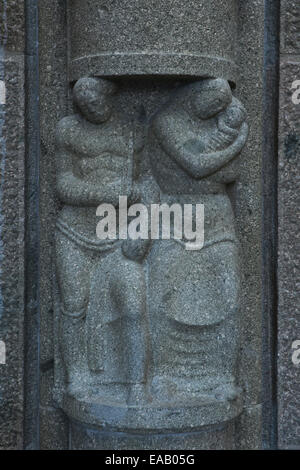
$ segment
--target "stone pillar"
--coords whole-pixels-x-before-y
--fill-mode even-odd
[[[279,225],[278,240],[278,387],[277,395],[278,403],[278,446],[282,449],[300,449],[300,411],[299,404],[300,382],[300,322],[299,299],[299,180],[300,132],[300,63],[299,59],[300,49],[300,3],[283,0],[281,5],[280,90],[279,141],[278,190],[278,221]]]
[[[24,1],[1,2],[0,9],[0,156],[1,160],[0,179],[0,335],[0,449],[19,449],[23,447],[24,440],[23,431],[24,409],[23,379],[24,357],[23,329],[24,325],[24,179],[25,143],[25,97],[24,93],[25,73],[25,38]]]
[[[69,427],[68,420],[62,411],[58,409],[53,397],[54,377],[54,343],[52,282],[54,267],[53,253],[54,245],[55,220],[58,204],[54,194],[55,180],[55,130],[57,122],[68,113],[67,45],[67,19],[66,2],[54,0],[50,3],[46,0],[39,0],[38,5],[39,16],[38,21],[39,64],[40,126],[40,138],[41,142],[40,155],[40,175],[41,180],[40,207],[40,218],[42,222],[40,234],[41,242],[40,258],[41,262],[40,277],[40,295],[43,300],[41,304],[40,337],[40,448],[44,450],[55,450],[68,449],[69,441]]]
[[[223,1],[85,0],[2,0],[0,10],[0,449],[223,449],[300,448],[299,384],[300,332],[298,305],[298,185],[300,89],[300,6],[292,0]],[[185,250],[187,239],[145,241],[99,240],[96,236],[96,207],[103,201],[119,213],[118,195],[128,196],[128,203],[152,204],[205,204],[204,245],[201,250]],[[277,128],[277,52],[280,57],[279,124]],[[275,23],[280,15],[280,51],[277,47],[279,28]]]
[[[147,2],[83,2],[71,0],[67,4],[68,44],[68,67],[60,70],[68,72],[74,103],[69,101],[68,116],[55,125],[49,127],[47,99],[45,94],[42,112],[47,120],[42,126],[50,153],[56,160],[57,195],[60,209],[55,228],[55,259],[52,291],[54,310],[55,402],[69,418],[71,425],[71,447],[101,449],[188,448],[256,448],[260,446],[260,250],[261,86],[263,15],[262,1],[252,6],[241,5],[238,0],[194,2],[162,2],[158,5]],[[95,211],[100,202],[110,203],[118,210],[118,195],[127,196],[129,203],[142,202],[148,207],[153,203],[203,204],[206,209],[204,249],[197,252],[186,252],[184,240],[152,243],[102,242],[95,237]],[[45,343],[45,364],[50,363],[52,344]],[[43,178],[49,185],[49,167]],[[54,162],[46,158],[44,168]],[[41,4],[41,15],[48,10]],[[253,43],[249,48],[249,29]],[[47,44],[43,35],[40,45]],[[42,72],[50,71],[50,63]],[[253,332],[249,339],[248,328]]]
[[[162,2],[143,2],[136,0],[126,3],[119,1],[90,1],[70,0],[68,4],[69,8],[70,42],[70,55],[69,72],[71,81],[86,75],[110,76],[147,75],[210,77],[215,76],[235,81],[237,72],[236,55],[238,8],[238,1],[234,0],[197,2],[166,0]],[[86,26],[82,25],[83,18]]]

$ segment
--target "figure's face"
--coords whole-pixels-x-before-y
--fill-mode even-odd
[[[106,81],[93,78],[84,78],[77,82],[74,88],[74,99],[81,112],[87,120],[95,124],[100,124],[107,121],[110,117],[112,113],[112,101],[111,103],[112,88]]]

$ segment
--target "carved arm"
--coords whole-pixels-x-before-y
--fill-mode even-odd
[[[57,194],[60,200],[66,204],[76,206],[97,206],[103,202],[110,203],[116,206],[119,204],[119,192],[115,183],[100,185],[96,185],[82,180],[74,175],[72,169],[72,156],[70,151],[60,144],[58,142],[56,156],[56,163],[57,173],[56,188]]]
[[[168,155],[173,159],[192,177],[196,179],[200,179],[208,176],[220,169],[237,156],[243,148],[247,140],[249,129],[247,123],[243,123],[239,134],[235,141],[230,146],[224,150],[205,154],[200,152],[197,154],[191,151],[186,148],[186,142],[182,142],[182,138],[176,136],[176,132],[168,133],[162,133],[162,126],[154,126],[154,134],[158,137],[160,144]],[[172,123],[168,123],[167,128],[172,129]]]

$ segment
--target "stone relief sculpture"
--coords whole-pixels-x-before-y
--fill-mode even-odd
[[[58,368],[64,368],[65,373],[61,393],[61,403],[66,412],[74,418],[91,424],[112,426],[118,429],[196,429],[203,425],[232,419],[240,411],[240,392],[236,382],[236,369],[239,305],[239,259],[233,212],[225,186],[237,178],[234,161],[246,143],[248,132],[245,108],[232,94],[228,81],[221,79],[204,79],[179,87],[164,106],[156,112],[144,133],[148,135],[142,144],[132,121],[121,116],[113,103],[116,86],[110,81],[97,78],[83,78],[76,82],[73,92],[78,114],[64,118],[57,128],[57,192],[63,206],[57,222],[56,245],[56,264],[59,300],[58,325]],[[128,196],[129,205],[140,200],[147,204],[156,203],[160,192],[160,202],[187,204],[205,204],[205,242],[202,250],[191,251],[185,250],[185,240],[143,240],[98,240],[96,236],[96,207],[103,203],[112,205],[118,214],[119,196]],[[135,155],[137,151],[142,161],[139,177],[134,176]]]
[[[140,262],[143,254],[141,249],[137,250],[126,241],[97,240],[95,228],[97,223],[96,208],[101,203],[111,204],[117,209],[120,195],[127,196],[132,204],[138,196],[133,190],[132,172],[134,147],[133,134],[130,122],[126,121],[113,109],[112,96],[117,89],[110,81],[93,78],[83,78],[76,83],[73,94],[79,113],[65,118],[59,123],[57,131],[57,192],[63,206],[57,222],[56,245],[56,267],[60,294],[59,347],[66,376],[67,394],[78,397],[94,391],[103,396],[120,395],[126,401],[142,393],[145,380],[147,341],[145,319],[146,295],[144,273]],[[130,384],[130,388],[124,390],[124,384]]]
[[[233,211],[226,190],[226,184],[231,182],[238,176],[227,166],[240,152],[245,144],[249,126],[245,123],[246,113],[240,102],[234,98],[227,81],[207,79],[181,87],[164,107],[152,120],[149,138],[149,151],[153,172],[161,189],[161,199],[170,205],[174,203],[204,204],[205,216],[204,234],[205,240],[203,249],[198,251],[187,251],[184,244],[176,240],[155,242],[149,258],[149,282],[153,348],[153,370],[152,387],[154,395],[170,400],[234,400],[240,395],[235,381],[237,352],[239,299],[239,270],[237,240],[235,235]]]
[[[60,206],[56,230],[55,272],[53,276],[55,345],[54,399],[68,417],[71,447],[100,449],[159,448],[231,448],[247,438],[237,438],[236,429],[255,422],[258,431],[260,416],[260,394],[258,377],[260,373],[259,292],[259,176],[261,152],[260,113],[261,73],[254,77],[262,52],[263,6],[235,0],[191,2],[187,0],[165,0],[160,2],[108,0],[67,0],[58,9],[65,42],[59,49],[61,104],[56,113],[70,105],[64,94],[67,79],[75,107],[58,123],[56,136],[57,196]],[[127,196],[128,207],[140,203],[141,210],[148,209],[148,231],[152,236],[152,205],[177,205],[185,225],[185,206],[194,206],[190,234],[196,231],[198,216],[196,206],[204,207],[204,244],[201,236],[192,241],[187,231],[175,238],[176,214],[171,219],[171,239],[164,239],[163,229],[150,239],[124,239],[117,225],[123,211],[119,196]],[[98,239],[97,229],[105,208],[117,216],[115,239]],[[245,149],[248,133],[247,114],[244,103],[251,118],[258,112],[249,143]],[[248,48],[247,27],[257,29],[255,47]],[[125,222],[125,228],[132,227],[132,213]],[[253,334],[247,338],[247,328],[251,326]],[[246,61],[253,65],[250,76]],[[243,290],[249,281],[253,289]]]

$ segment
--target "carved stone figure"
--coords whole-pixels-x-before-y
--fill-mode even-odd
[[[99,240],[96,236],[96,207],[103,203],[112,204],[118,212],[119,195],[127,196],[132,204],[139,197],[133,187],[133,174],[134,142],[131,122],[121,117],[113,107],[112,97],[116,90],[115,85],[109,81],[95,78],[82,78],[76,83],[73,91],[75,104],[79,113],[62,119],[57,128],[57,193],[63,205],[57,222],[56,243],[56,265],[60,297],[59,346],[66,374],[67,392],[70,396],[80,397],[96,392],[104,397],[119,396],[124,401],[136,400],[143,392],[146,371],[147,341],[145,318],[146,299],[145,278],[141,261],[144,251],[128,245],[127,241],[117,240]]]
[[[153,117],[148,128],[139,132],[147,135],[144,143],[131,120],[122,118],[113,105],[114,84],[103,79],[86,78],[78,80],[74,88],[74,98],[79,114],[65,118],[59,123],[57,133],[57,178],[58,194],[63,206],[57,222],[56,245],[57,278],[59,289],[59,349],[66,374],[62,406],[74,419],[119,430],[159,430],[198,429],[204,425],[231,420],[240,412],[241,404],[239,390],[236,383],[236,364],[238,335],[239,283],[238,249],[234,226],[234,216],[225,185],[237,179],[235,161],[245,144],[248,132],[245,108],[232,94],[228,81],[221,79],[207,79],[180,87]],[[129,204],[139,201],[148,206],[152,203],[165,202],[169,204],[205,204],[205,242],[202,250],[188,251],[184,240],[120,240],[97,240],[96,235],[96,207],[102,203],[110,204],[119,212],[119,199],[121,195],[128,197]],[[140,171],[135,172],[135,161],[138,154]]]
[[[201,0],[166,0],[159,2],[139,0],[68,0],[59,10],[60,19],[66,29],[66,60],[59,60],[60,72],[67,65],[66,75],[73,90],[75,115],[64,117],[57,127],[57,193],[62,206],[57,220],[56,239],[56,271],[53,277],[55,330],[55,400],[70,420],[70,434],[73,447],[108,448],[157,448],[167,443],[167,448],[196,448],[208,446],[235,447],[235,425],[242,427],[250,417],[248,404],[259,404],[259,388],[255,378],[259,367],[259,332],[255,332],[240,355],[239,340],[244,341],[249,319],[256,315],[251,325],[256,329],[259,316],[258,295],[240,291],[240,283],[247,279],[258,290],[259,225],[254,206],[258,203],[260,160],[260,112],[243,159],[242,152],[248,137],[247,113],[243,105],[235,96],[234,89],[240,90],[252,119],[260,99],[261,73],[256,80],[239,80],[247,75],[247,60],[255,67],[261,59],[252,52],[257,49],[261,56],[262,14],[256,1],[253,8],[238,0]],[[192,230],[176,237],[178,217],[171,217],[171,239],[164,239],[164,226],[149,240],[123,239],[118,223],[122,209],[119,196],[128,196],[128,208],[134,203],[142,204],[141,213],[152,204],[176,205],[185,223],[185,205],[193,205]],[[116,239],[98,239],[99,215],[96,208],[105,203],[117,216]],[[197,226],[197,205],[204,207],[204,240],[189,237]],[[247,27],[259,27],[254,49],[247,47]],[[256,360],[246,387],[241,369],[250,364],[252,356]],[[251,255],[251,262],[241,268],[238,237],[242,242],[245,256]],[[152,213],[145,211],[151,225],[141,231],[152,235]],[[251,411],[251,420],[259,422],[259,406]],[[246,216],[252,213],[248,232]],[[126,223],[132,228],[132,212]],[[234,209],[238,219],[237,239]]]
[[[161,190],[161,201],[171,204],[204,204],[205,216],[204,234],[205,240],[203,249],[196,251],[186,251],[184,241],[160,240],[154,243],[148,260],[149,268],[149,288],[151,333],[153,357],[152,370],[152,394],[159,400],[189,403],[196,400],[208,403],[224,404],[235,401],[240,394],[236,384],[236,366],[238,339],[239,293],[239,277],[238,248],[234,225],[234,215],[225,185],[234,181],[238,177],[233,161],[245,145],[248,133],[245,109],[238,100],[234,98],[227,82],[221,79],[207,79],[181,87],[170,100],[153,118],[148,143],[153,172]]]

